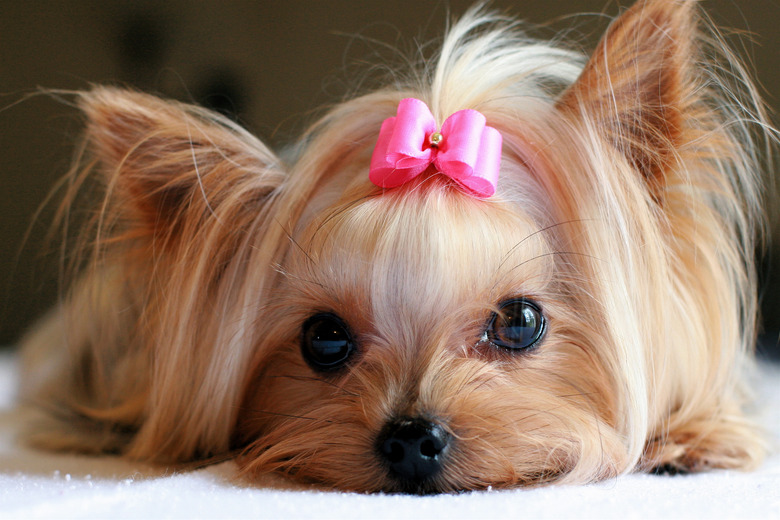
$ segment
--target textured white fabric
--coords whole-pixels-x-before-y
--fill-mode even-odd
[[[178,473],[108,457],[97,458],[37,452],[24,447],[16,436],[29,413],[14,408],[15,360],[11,354],[0,355],[0,518],[336,518],[340,520],[380,518],[423,518],[427,519],[488,518],[780,518],[780,455],[775,454],[758,471],[751,473],[721,471],[687,476],[663,477],[640,474],[627,476],[593,485],[574,487],[555,486],[529,490],[493,491],[433,496],[365,495],[296,488],[271,477],[261,484],[236,480],[234,463],[228,462],[195,471]],[[764,421],[776,444],[780,446],[780,366],[764,365],[760,371],[760,403],[765,410]]]

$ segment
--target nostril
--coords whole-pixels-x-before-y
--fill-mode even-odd
[[[383,451],[386,456],[387,460],[392,463],[396,463],[402,461],[405,456],[407,451],[403,443],[393,438],[390,438],[385,441],[385,445],[383,447]]]
[[[442,451],[442,447],[438,446],[436,442],[431,439],[424,439],[420,444],[420,451],[421,455],[425,457],[432,458],[436,457]]]
[[[392,475],[405,483],[419,484],[440,471],[442,454],[447,448],[450,436],[442,426],[435,422],[420,418],[401,418],[388,423],[379,435],[378,450],[381,457],[387,464]]]

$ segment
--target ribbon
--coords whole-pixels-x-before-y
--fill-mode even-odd
[[[437,131],[434,118],[426,104],[419,99],[407,98],[400,101],[396,117],[388,118],[383,122],[370,164],[369,178],[376,185],[383,188],[393,188],[409,182],[433,164],[439,172],[451,178],[463,191],[477,198],[487,198],[495,193],[499,172],[503,136],[494,128],[487,126],[485,116],[476,110],[461,110],[450,115],[442,125],[441,130]]]

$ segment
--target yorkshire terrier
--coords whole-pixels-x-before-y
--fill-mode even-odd
[[[52,449],[110,453],[166,465],[231,458],[249,479],[270,472],[340,490],[424,493],[594,481],[634,471],[692,472],[714,468],[753,469],[765,454],[765,441],[745,413],[744,370],[750,365],[757,309],[754,251],[762,230],[761,149],[774,139],[754,87],[693,0],[641,0],[613,21],[590,59],[564,46],[530,39],[513,21],[474,8],[449,29],[436,57],[390,79],[388,87],[344,102],[328,111],[282,158],[232,121],[201,108],[116,88],[98,88],[76,95],[87,121],[84,150],[68,179],[62,214],[67,215],[90,185],[103,196],[81,236],[80,274],[61,303],[25,340],[23,396],[49,410],[56,423],[31,432],[30,441]]]

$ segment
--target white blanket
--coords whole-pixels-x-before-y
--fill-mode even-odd
[[[179,473],[109,457],[98,458],[37,452],[24,447],[16,437],[27,413],[14,408],[15,362],[13,354],[0,355],[0,519],[25,518],[335,518],[341,520],[379,518],[423,518],[427,519],[482,518],[780,518],[780,454],[776,453],[755,473],[725,471],[670,477],[635,474],[588,486],[557,486],[526,490],[476,492],[435,496],[365,495],[296,488],[271,477],[261,484],[236,480],[234,463],[228,462],[195,471]],[[772,431],[774,443],[780,446],[780,365],[765,365],[761,367],[760,403],[765,410],[763,423]]]

